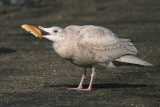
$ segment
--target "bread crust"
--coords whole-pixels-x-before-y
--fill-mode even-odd
[[[42,40],[42,34],[39,28],[36,27],[31,25],[29,25],[25,24],[21,26],[22,28],[31,33],[36,37],[39,39],[37,40]]]

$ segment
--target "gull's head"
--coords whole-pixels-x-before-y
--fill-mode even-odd
[[[56,26],[48,28],[45,28],[41,26],[39,26],[39,30],[40,29],[47,33],[46,35],[42,35],[42,37],[46,38],[52,41],[56,42],[64,40],[65,36],[64,32],[65,34],[64,29],[61,28]]]

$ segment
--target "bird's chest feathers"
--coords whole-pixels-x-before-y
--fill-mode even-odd
[[[70,47],[66,45],[69,45],[65,42],[61,42],[59,43],[53,43],[53,47],[57,54],[59,55],[63,58],[69,58],[71,56],[70,53]]]

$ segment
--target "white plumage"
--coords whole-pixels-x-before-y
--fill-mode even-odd
[[[91,79],[89,87],[86,89],[82,89],[84,88],[82,86],[86,71],[86,69],[82,77],[80,84],[78,88],[69,88],[69,90],[80,90],[87,91],[91,90],[93,78],[94,76],[94,71],[97,66],[100,66],[104,68],[108,68],[115,67],[112,62],[112,61],[116,61],[130,63],[142,65],[147,66],[151,66],[153,65],[134,56],[137,54],[137,50],[131,42],[131,40],[129,39],[118,38],[113,32],[106,28],[98,26],[89,25],[81,26],[72,25],[65,28],[65,29],[58,27],[55,26],[50,28],[44,28],[40,26],[39,28],[50,34],[46,35],[41,36],[45,38],[46,38],[52,41],[53,41],[53,47],[56,52],[62,57],[69,60],[76,65],[81,66],[85,68],[91,67],[92,69]]]

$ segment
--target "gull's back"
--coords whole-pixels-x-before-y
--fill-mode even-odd
[[[113,33],[110,30],[103,27],[90,25],[82,26],[78,26],[74,25],[72,26],[68,26],[68,27],[64,29],[68,30],[68,38],[71,38],[68,40],[71,40],[70,47],[72,42],[72,54],[70,58],[73,62],[74,63],[78,65],[92,65],[98,63],[110,62],[117,58],[118,58],[125,55],[135,55],[137,52],[136,48],[134,46],[130,41],[129,39],[123,39],[119,38]],[[72,41],[71,39],[72,37]]]

